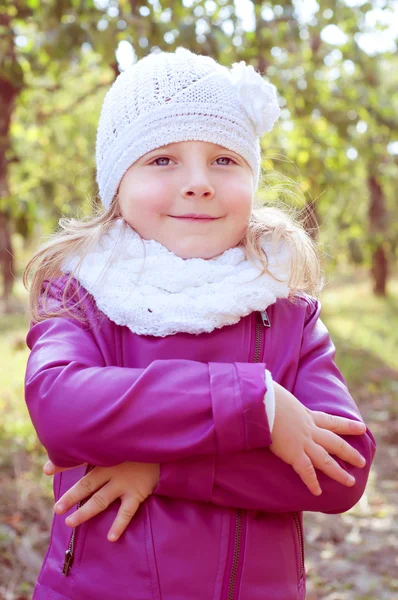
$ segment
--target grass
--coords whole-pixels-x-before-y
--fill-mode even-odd
[[[333,338],[335,334],[342,344],[356,350],[363,350],[375,357],[375,360],[380,361],[392,368],[398,370],[398,280],[393,280],[389,287],[389,298],[377,298],[372,294],[370,282],[366,280],[348,282],[342,286],[334,285],[325,288],[321,298],[325,316],[325,321]]]
[[[389,296],[385,298],[376,297],[372,294],[370,283],[360,277],[339,285],[334,284],[324,290],[321,297],[323,310],[322,317],[336,346],[336,362],[344,376],[352,393],[356,398],[356,390],[363,389],[375,397],[381,394],[387,394],[398,399],[398,279],[392,280],[389,287]],[[392,404],[392,414],[398,416],[398,401]]]
[[[0,442],[5,451],[1,452],[2,462],[8,463],[11,452],[22,448],[34,452],[38,451],[39,447],[24,400],[24,392],[23,385],[25,368],[29,353],[25,341],[28,325],[26,317],[21,314],[2,316],[0,320],[0,358],[2,366],[0,378]]]

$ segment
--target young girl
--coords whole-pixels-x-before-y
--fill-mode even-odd
[[[33,598],[59,600],[296,600],[305,598],[302,510],[341,513],[356,504],[364,490],[376,446],[334,362],[335,347],[319,317],[321,307],[314,296],[319,286],[319,264],[310,238],[283,213],[269,207],[256,212],[252,205],[260,174],[260,136],[271,129],[280,114],[274,88],[243,61],[229,69],[180,47],[175,53],[150,54],[119,76],[106,96],[99,124],[96,151],[98,184],[105,212],[89,222],[61,222],[63,231],[42,247],[28,265],[24,282],[31,273],[31,327],[26,340],[31,351],[26,372],[26,400],[34,426],[50,460],[43,470],[54,477],[55,513],[49,546]]]

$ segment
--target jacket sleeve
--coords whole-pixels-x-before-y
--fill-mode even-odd
[[[317,511],[328,513],[338,513],[346,511],[358,501],[364,492],[375,450],[375,440],[368,429],[362,436],[342,436],[365,457],[367,464],[363,469],[354,467],[335,457],[338,463],[357,479],[354,487],[346,487],[317,470],[317,474],[323,493],[319,496],[314,496],[291,467],[276,456],[267,448],[232,453],[222,456],[189,457],[181,461],[161,465],[160,481],[154,493],[205,501],[219,505],[271,512]],[[305,325],[297,374],[292,393],[310,409],[358,420],[363,420],[334,361],[335,349],[327,330],[319,317],[320,306],[317,302],[308,308],[309,315]]]
[[[267,418],[263,402],[266,389],[263,364],[229,363],[205,363],[186,360],[154,360],[147,368],[141,369],[107,366],[91,329],[72,317],[62,316],[47,319],[32,326],[27,337],[27,343],[31,351],[28,361],[25,380],[25,397],[31,418],[40,440],[54,463],[62,467],[71,467],[86,462],[100,466],[110,466],[126,461],[162,463],[189,456],[221,454],[267,446],[271,442]],[[48,297],[53,309],[62,301],[62,288],[56,281],[49,286]]]

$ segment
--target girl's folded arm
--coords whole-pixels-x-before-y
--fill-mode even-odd
[[[71,467],[85,462],[99,466],[110,466],[126,461],[157,463],[176,460],[188,456],[225,453],[266,446],[271,442],[263,400],[266,389],[263,364],[229,363],[204,363],[186,360],[157,360],[142,369],[105,366],[103,356],[91,331],[74,318],[53,317],[35,324],[28,333],[27,342],[31,350],[25,378],[25,396],[33,424],[52,462],[61,467]],[[54,284],[50,286],[49,296],[56,304],[60,299],[61,290]]]
[[[368,429],[363,435],[341,436],[366,459],[366,466],[362,468],[356,467],[336,457],[336,461],[355,478],[355,484],[349,488],[337,482],[317,469],[317,475],[323,493],[319,496],[313,495],[291,466],[273,454],[268,448],[232,453],[226,456],[209,456],[193,457],[161,465],[160,482],[153,493],[206,501],[220,505],[274,512],[285,512],[306,510],[336,513],[346,511],[357,502],[364,492],[375,450],[375,440]],[[356,420],[361,420],[360,414],[334,361],[335,348],[325,327],[319,318],[320,306],[316,303],[315,310],[311,310],[305,327],[297,376],[292,393],[307,407],[314,411],[319,411]]]
[[[367,463],[364,469],[345,464],[341,459],[336,459],[356,479],[355,486],[347,487],[335,481],[321,472],[317,470],[318,479],[323,493],[319,496],[313,495],[290,465],[284,462],[267,449],[257,449],[216,457],[212,455],[188,458],[160,465],[160,481],[153,493],[163,495],[213,503],[217,505],[270,512],[315,511],[329,513],[343,513],[357,503],[364,492],[375,448],[372,434],[368,430],[364,435],[348,441],[365,457]]]

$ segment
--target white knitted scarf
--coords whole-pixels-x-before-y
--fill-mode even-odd
[[[268,257],[269,269],[281,282],[267,274],[259,275],[259,269],[246,258],[243,248],[235,247],[214,258],[208,259],[196,258],[182,259],[154,240],[144,240],[122,219],[118,219],[85,258],[74,276],[94,298],[99,309],[118,325],[127,326],[133,333],[163,337],[180,332],[199,334],[236,323],[243,317],[254,311],[262,311],[281,297],[287,297],[290,262],[287,248],[279,246],[277,254],[270,241],[262,245]],[[65,274],[73,272],[80,262],[77,256],[64,263],[62,270]]]

